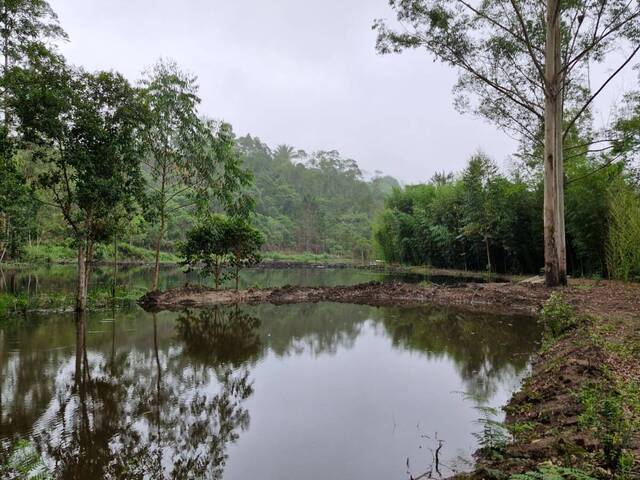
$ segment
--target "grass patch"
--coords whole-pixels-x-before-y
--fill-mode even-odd
[[[537,471],[531,471],[521,474],[511,475],[510,480],[596,480],[596,478],[591,476],[583,471],[578,469],[556,466],[549,462],[545,462],[538,467]]]
[[[640,428],[640,390],[635,383],[621,383],[607,375],[604,382],[584,386],[578,394],[578,398],[583,410],[579,418],[581,427],[592,431],[602,446],[603,463],[609,468],[616,473],[616,478],[623,479],[630,478],[631,470],[634,464],[634,459],[629,450],[631,446],[633,436]]]
[[[270,251],[266,252],[262,252],[261,255],[264,261],[283,261],[309,263],[354,263],[353,260],[329,254],[316,254],[309,252],[297,253],[299,252],[287,252]]]
[[[75,306],[75,295],[70,293],[46,293],[29,296],[25,294],[13,294],[0,292],[0,320],[34,311],[43,311],[58,312],[72,310]],[[126,288],[119,286],[115,290],[110,287],[93,289],[88,292],[87,305],[88,310],[99,310],[109,308],[129,308],[135,305],[137,301],[147,290],[143,288]]]

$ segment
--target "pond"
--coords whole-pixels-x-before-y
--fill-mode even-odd
[[[464,313],[435,307],[393,308],[323,303],[295,305],[234,306],[153,314],[138,309],[87,313],[84,339],[77,335],[74,315],[33,316],[7,321],[0,331],[1,387],[0,436],[6,455],[29,457],[35,466],[64,479],[120,478],[311,479],[409,479],[434,469],[434,452],[439,445],[439,470],[443,475],[468,467],[477,444],[479,405],[502,406],[527,372],[531,355],[537,350],[541,332],[535,319]],[[331,284],[345,281],[326,271],[317,280]],[[287,272],[260,272],[285,281]]]
[[[327,286],[350,285],[372,281],[390,281],[399,280],[414,283],[424,281],[443,284],[460,282],[459,278],[443,276],[431,276],[407,273],[389,273],[361,268],[321,268],[316,266],[308,268],[288,268],[284,269],[262,268],[246,269],[240,272],[239,288],[259,287],[263,288],[280,287],[288,284],[300,286]],[[76,280],[76,267],[72,265],[52,265],[16,268],[3,271],[0,267],[0,292],[5,291],[20,294],[36,295],[43,292],[50,294],[73,294]],[[120,266],[116,274],[117,284],[129,291],[141,292],[152,284],[153,267],[148,265]],[[194,273],[185,273],[182,268],[174,265],[162,265],[159,288],[163,290],[182,286],[186,283],[200,283],[213,286],[213,279],[201,279]],[[93,269],[90,288],[110,288],[113,283],[114,272],[111,266],[98,266]],[[483,281],[483,278],[469,278],[464,281]],[[229,281],[226,286],[232,287],[235,282]]]

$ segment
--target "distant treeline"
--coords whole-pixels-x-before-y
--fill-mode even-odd
[[[470,159],[466,168],[459,174],[436,174],[429,183],[394,189],[376,223],[375,238],[381,254],[387,261],[451,268],[481,270],[508,273],[538,273],[544,265],[542,211],[543,207],[543,188],[539,162],[519,162],[511,175],[502,174],[488,157],[480,153]],[[640,192],[637,172],[632,167],[632,162],[614,162],[608,159],[590,157],[585,150],[566,161],[567,176],[565,180],[566,224],[569,272],[575,275],[600,275],[628,279],[640,276]]]
[[[267,249],[333,254],[362,259],[369,257],[372,249],[372,225],[375,215],[382,210],[385,198],[398,183],[394,178],[378,174],[366,182],[356,162],[343,157],[336,151],[322,151],[310,154],[282,144],[273,151],[256,137],[246,136],[237,141],[243,164],[254,173],[254,185],[251,192],[256,204],[255,223],[265,236]]]
[[[383,210],[385,199],[399,184],[395,178],[377,173],[369,180],[365,180],[355,160],[343,158],[336,150],[309,153],[284,145],[272,149],[256,137],[248,135],[234,140],[243,167],[253,173],[253,181],[249,193],[255,202],[254,223],[266,238],[265,250],[278,251],[323,253],[357,259],[370,259],[373,249],[373,220]],[[29,252],[32,258],[46,257],[56,261],[56,256],[73,255],[73,240],[69,238],[64,220],[58,211],[41,205],[35,208],[30,221],[26,222],[21,241],[12,243],[17,248],[7,253],[5,258],[14,258]],[[140,211],[124,229],[118,254],[127,259],[141,248],[140,260],[150,260],[149,255],[155,244],[158,226]],[[178,244],[185,239],[185,232],[197,222],[197,211],[195,207],[174,210],[167,225],[162,247],[163,252],[176,253]],[[28,156],[22,156],[21,169],[26,172],[36,168]],[[110,253],[108,248],[96,248],[96,258],[101,259]],[[175,203],[188,203],[188,197],[178,194]],[[67,246],[69,251],[56,250],[52,245]],[[31,202],[25,202],[21,206],[36,206]]]

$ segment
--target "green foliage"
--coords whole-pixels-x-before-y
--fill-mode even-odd
[[[605,465],[622,475],[628,473],[634,462],[631,453],[627,450],[631,445],[632,438],[640,427],[640,391],[637,385],[630,383],[615,389],[615,382],[607,385],[594,384],[583,387],[577,396],[584,410],[580,416],[580,423],[582,427],[591,429],[595,432],[596,438],[601,442]]]
[[[149,156],[146,163],[151,187],[148,205],[148,217],[160,224],[156,233],[156,252],[160,251],[167,225],[177,211],[191,208],[194,212],[207,211],[214,206],[220,206],[230,212],[245,215],[252,210],[253,202],[243,191],[251,184],[252,176],[242,165],[234,146],[235,142],[233,132],[229,124],[203,120],[198,113],[197,107],[200,102],[196,77],[181,71],[176,63],[168,61],[159,61],[145,76],[142,81],[144,96],[149,112],[142,137]],[[158,280],[156,275],[154,279],[154,288]]]
[[[50,243],[46,242],[38,245],[34,244],[25,247],[24,260],[29,263],[70,263],[76,260],[77,251],[74,247],[71,241],[57,243]],[[118,262],[153,262],[155,257],[155,252],[147,248],[136,246],[126,242],[119,242],[117,247],[118,249]],[[110,262],[114,260],[113,245],[105,243],[97,243],[94,248],[94,261]],[[177,263],[179,259],[176,255],[169,252],[160,252],[160,261],[168,263]]]
[[[53,477],[42,460],[35,447],[29,442],[25,440],[20,440],[12,446],[7,454],[3,452],[0,464],[0,474],[4,479],[11,480],[46,480],[53,479]]]
[[[56,312],[69,310],[75,305],[75,296],[71,293],[64,292],[50,293],[39,293],[38,295],[16,294],[0,292],[0,320],[12,316],[23,315],[29,312],[38,311]],[[87,306],[88,310],[99,310],[109,308],[129,308],[133,307],[146,290],[141,288],[125,288],[121,286],[116,286],[115,290],[110,287],[92,289],[88,291]]]
[[[572,468],[556,466],[548,462],[540,465],[536,471],[530,471],[523,474],[515,474],[510,477],[510,480],[596,480],[595,478],[581,470]]]
[[[542,232],[538,229],[541,212],[538,208],[537,193],[517,178],[509,180],[497,172],[495,165],[481,153],[472,158],[461,177],[445,176],[436,177],[429,184],[408,186],[403,189],[395,189],[387,199],[384,212],[377,217],[374,236],[379,249],[386,261],[449,268],[483,270],[491,263],[493,270],[516,273],[535,270],[542,262],[541,258]]]
[[[248,220],[242,217],[231,217],[216,214],[206,216],[201,222],[188,232],[186,241],[180,244],[179,249],[182,259],[181,264],[187,266],[189,270],[196,270],[204,277],[213,275],[216,289],[231,275],[224,270],[232,266],[238,289],[238,276],[240,268],[256,264],[260,261],[260,249],[264,241],[260,232],[251,226]]]
[[[606,248],[606,260],[609,273],[612,278],[624,280],[629,280],[640,277],[640,196],[624,182],[618,181],[610,195],[609,224],[609,231]]]
[[[0,38],[0,49],[8,65],[24,63],[26,58],[33,58],[46,52],[46,45],[52,40],[68,38],[66,34],[59,24],[57,16],[47,1],[43,0],[3,0],[0,5],[2,29],[2,34]]]
[[[13,150],[10,146],[6,146],[0,150],[0,170],[2,174],[0,178],[0,262],[21,257],[24,251],[24,246],[30,233],[34,230],[36,215],[38,208],[34,190],[28,186],[25,179],[18,166],[13,154]],[[0,135],[0,142],[9,143],[4,131],[3,131]]]
[[[26,311],[28,303],[28,299],[23,295],[15,295],[3,292],[0,292],[0,319],[7,317],[8,315],[22,313]]]
[[[497,409],[487,406],[479,405],[475,408],[481,413],[481,417],[476,422],[482,427],[482,431],[473,433],[473,434],[484,454],[489,458],[496,459],[501,459],[508,444],[512,439],[511,434],[503,422],[496,420],[499,413]]]
[[[255,137],[245,136],[236,142],[244,164],[253,171],[256,181],[251,193],[256,202],[255,225],[265,236],[267,250],[276,250],[337,255],[365,260],[370,258],[373,249],[371,225],[375,216],[382,208],[385,196],[398,183],[394,178],[378,175],[366,182],[354,160],[343,158],[337,151],[322,151],[311,154],[282,145],[274,151]]]
[[[230,255],[229,262],[234,270],[235,284],[236,290],[238,290],[239,272],[240,268],[252,266],[260,262],[261,258],[260,253],[260,249],[264,243],[264,239],[261,233],[251,225],[249,221],[243,217],[235,216],[228,218],[226,228],[224,234],[224,240]]]
[[[578,317],[573,307],[567,303],[563,295],[557,292],[553,292],[542,308],[540,314],[542,321],[544,325],[547,337],[552,339],[560,336],[576,326],[578,323]]]
[[[507,176],[500,174],[490,160],[480,154],[471,158],[467,168],[458,176],[437,176],[426,184],[409,186],[392,191],[385,203],[385,210],[378,215],[374,224],[374,236],[378,252],[386,261],[446,268],[484,270],[490,262],[494,271],[505,273],[538,273],[543,262],[542,183],[535,170],[521,163],[517,173]],[[608,165],[581,152],[565,162],[569,179],[566,190],[566,218],[568,269],[575,276],[603,277],[609,268],[611,277],[631,280],[640,274],[640,248],[636,240],[640,234],[640,192],[634,184],[631,168],[620,165]]]

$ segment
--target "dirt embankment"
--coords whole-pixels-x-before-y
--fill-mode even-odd
[[[151,310],[175,310],[187,307],[197,307],[227,304],[254,304],[263,303],[282,304],[328,302],[363,304],[376,306],[411,305],[428,304],[459,307],[476,311],[510,314],[537,314],[552,291],[543,285],[526,283],[465,283],[457,285],[435,285],[372,282],[351,286],[323,287],[297,287],[287,286],[272,289],[218,290],[202,287],[188,286],[163,292],[151,292],[140,299],[139,303],[145,308]],[[576,281],[561,290],[568,301],[582,314],[607,314],[624,317],[640,312],[640,285],[614,282],[580,282]]]
[[[539,475],[529,478],[584,478],[571,475],[569,469],[577,469],[595,479],[640,479],[640,311],[635,316],[622,318],[598,317],[585,318],[578,328],[557,340],[540,354],[534,363],[531,375],[505,407],[506,415],[505,426],[514,439],[498,452],[487,448],[477,451],[475,472],[455,476],[455,480],[507,480],[515,473],[535,472]],[[556,469],[556,476],[550,473],[543,477],[539,474],[545,469]],[[557,476],[563,468],[567,476]]]

